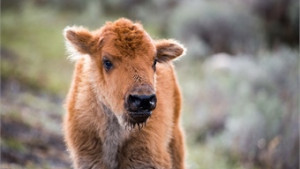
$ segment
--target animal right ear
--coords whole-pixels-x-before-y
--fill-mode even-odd
[[[157,56],[158,62],[167,62],[173,59],[177,58],[185,53],[185,48],[178,42],[174,40],[170,39],[169,40],[163,39],[165,40],[160,40],[156,41]]]
[[[66,27],[64,30],[64,36],[66,40],[66,46],[71,55],[71,59],[77,59],[76,57],[78,53],[81,54],[93,54],[97,48],[97,44],[99,41],[98,39],[94,37],[92,33],[88,30],[82,27]]]

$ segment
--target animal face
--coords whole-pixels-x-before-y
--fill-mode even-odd
[[[184,52],[184,48],[174,40],[164,40],[154,41],[145,31],[139,23],[134,23],[126,19],[120,19],[116,21],[107,23],[101,28],[92,32],[80,27],[65,28],[65,36],[68,49],[71,53],[71,57],[74,59],[85,58],[86,74],[89,77],[91,86],[95,92],[100,101],[114,112],[117,117],[121,117],[125,123],[135,126],[135,123],[139,125],[145,123],[148,118],[156,107],[157,100],[156,93],[156,64],[167,62],[179,56]]]

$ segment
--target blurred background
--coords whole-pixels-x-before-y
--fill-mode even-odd
[[[62,117],[65,113],[62,107],[72,77],[73,63],[67,60],[62,32],[67,25],[84,25],[92,30],[100,27],[107,21],[113,21],[120,17],[127,17],[141,22],[153,38],[174,38],[183,43],[188,49],[187,55],[175,62],[176,69],[184,98],[183,121],[186,137],[188,169],[297,169],[299,165],[299,16],[299,0],[171,0],[93,0],[89,1],[71,0],[1,0],[1,161],[0,168],[7,169],[70,169],[70,161],[63,142],[61,125]]]

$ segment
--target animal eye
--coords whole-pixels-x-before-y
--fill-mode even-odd
[[[156,71],[156,66],[157,60],[155,59],[152,66],[153,70]]]
[[[112,62],[107,59],[103,59],[103,65],[105,70],[108,71],[113,67],[113,64],[111,63]]]

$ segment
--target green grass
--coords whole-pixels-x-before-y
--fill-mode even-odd
[[[4,60],[1,64],[1,75],[5,77],[10,77],[13,75],[18,79],[34,87],[40,87],[50,92],[57,94],[65,94],[71,78],[71,72],[72,64],[68,63],[64,48],[64,40],[61,32],[66,25],[64,18],[49,9],[40,9],[29,6],[19,13],[16,12],[4,11],[1,16],[1,23],[2,47],[10,51],[13,51],[17,57],[12,63]]]
[[[15,150],[22,153],[27,152],[28,152],[28,150],[26,146],[18,140],[12,138],[8,138],[4,139],[4,138],[2,139],[1,137],[1,146],[7,147],[11,149]]]

